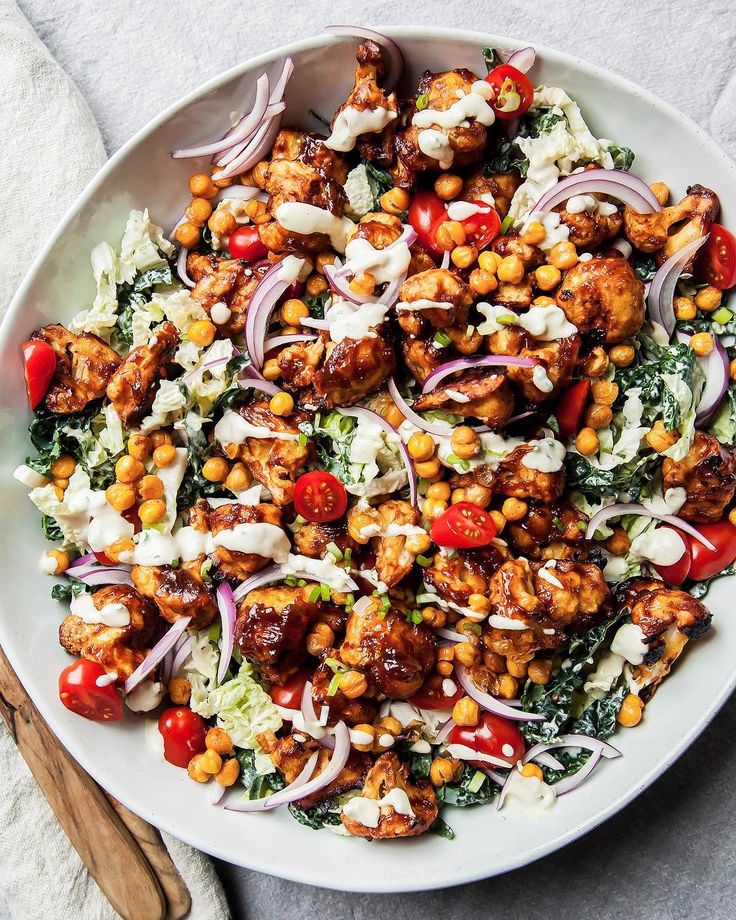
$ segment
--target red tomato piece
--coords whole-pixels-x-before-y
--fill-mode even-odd
[[[691,546],[692,538],[675,528],[668,528],[676,531],[682,539],[685,546],[685,550],[681,558],[674,563],[668,566],[653,564],[653,567],[664,581],[675,586],[681,586],[689,575],[692,563],[692,559]]]
[[[324,471],[312,471],[301,476],[296,482],[294,497],[294,503],[297,513],[312,523],[324,523],[336,520],[345,513],[347,506],[347,493],[341,482],[331,473]]]
[[[498,119],[512,119],[517,118],[524,114],[530,107],[534,96],[534,89],[532,83],[521,71],[509,64],[504,64],[493,69],[485,78],[495,91],[493,99],[488,100]]]
[[[85,658],[81,658],[62,670],[59,677],[59,697],[65,707],[76,714],[93,721],[119,721],[122,717],[122,699],[114,683],[98,686],[97,679],[106,675],[107,671],[97,662]]]
[[[43,340],[32,340],[23,343],[21,347],[23,356],[25,380],[28,398],[30,406],[33,410],[41,402],[47,391],[56,370],[56,356],[51,346]]]
[[[577,382],[568,387],[559,397],[554,414],[557,419],[561,435],[568,438],[575,437],[579,430],[582,418],[591,390],[591,381],[586,379]]]
[[[98,563],[104,566],[112,566],[116,564],[115,562],[108,557],[105,553],[101,552],[94,552],[94,555]]]
[[[727,519],[714,523],[697,525],[696,529],[717,548],[714,553],[694,538],[690,537],[690,550],[692,557],[692,562],[689,573],[689,577],[694,580],[702,580],[710,578],[718,574],[736,560],[736,528]]]
[[[524,739],[516,725],[511,721],[488,711],[482,713],[480,724],[474,727],[466,727],[456,726],[450,734],[450,743],[455,744],[461,744],[474,750],[479,753],[487,754],[505,761],[510,765],[514,764],[523,757],[525,750]],[[489,766],[481,762],[475,762],[480,768]]]
[[[484,209],[485,213],[479,212],[461,221],[466,233],[466,242],[480,250],[487,247],[498,235],[501,225],[500,217],[494,208],[490,205],[481,201],[472,199],[468,202]]]
[[[431,523],[430,536],[436,544],[450,548],[463,549],[475,548],[487,545],[493,540],[496,534],[496,528],[494,520],[485,510],[470,502],[459,502],[448,509]]]
[[[306,670],[302,669],[290,677],[284,684],[271,686],[268,691],[273,702],[278,706],[288,709],[299,709],[305,684],[310,678],[310,673]]]
[[[164,743],[164,757],[170,763],[176,766],[186,768],[191,759],[205,750],[205,738],[208,727],[203,718],[186,706],[169,707],[161,714],[158,724],[158,728]]]
[[[240,227],[231,233],[228,243],[228,248],[232,258],[245,260],[252,263],[266,256],[268,251],[260,239],[256,225],[249,224]]]
[[[698,269],[706,282],[722,291],[736,285],[736,236],[720,224],[712,224],[709,237],[702,249],[698,259]]]
[[[447,219],[446,205],[432,190],[423,190],[416,193],[412,198],[408,213],[408,221],[416,232],[421,243],[436,256],[442,255],[442,250],[437,246],[434,233],[438,224]]]
[[[434,673],[429,676],[420,688],[408,701],[421,709],[436,710],[446,709],[453,706],[464,694],[462,687],[454,681],[440,674]],[[449,696],[445,694],[443,684],[447,679],[457,687]]]

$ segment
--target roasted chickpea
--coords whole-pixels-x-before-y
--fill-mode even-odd
[[[541,244],[546,238],[547,232],[543,224],[539,220],[530,222],[521,235],[522,241],[532,246]]]
[[[526,502],[515,498],[507,498],[502,505],[502,514],[507,521],[517,521],[523,519],[526,515],[528,511],[528,506]]]
[[[117,482],[107,488],[105,493],[107,501],[115,511],[122,512],[131,508],[135,503],[136,498],[134,489],[130,484]]]
[[[622,368],[630,366],[633,362],[636,354],[635,349],[629,345],[621,344],[615,346],[610,349],[609,354],[610,361],[618,368]]]
[[[306,637],[306,648],[308,653],[317,658],[324,651],[332,646],[335,639],[335,635],[332,629],[326,623],[316,623],[312,630]]]
[[[170,466],[176,457],[176,449],[173,444],[162,444],[154,449],[153,454],[153,461],[155,466],[160,469]]]
[[[477,702],[468,696],[464,696],[454,704],[452,712],[452,717],[457,726],[476,726],[480,718],[480,708]]]
[[[448,504],[446,501],[428,498],[423,502],[422,510],[424,517],[428,520],[433,521],[445,512],[448,508]]]
[[[170,699],[175,703],[181,705],[186,705],[189,701],[191,694],[191,685],[188,679],[181,677],[175,677],[170,680],[167,688]]]
[[[499,680],[498,691],[499,695],[505,699],[513,699],[518,695],[519,684],[518,680],[511,675],[507,673],[500,675]]]
[[[272,397],[269,403],[269,410],[275,415],[283,417],[289,416],[293,412],[294,406],[294,401],[292,396],[286,392],[279,392]]]
[[[228,733],[219,727],[213,727],[208,729],[205,739],[206,749],[214,751],[220,755],[231,754],[233,751],[233,743]]]
[[[535,276],[537,287],[544,291],[548,291],[557,287],[561,280],[561,273],[559,269],[552,265],[543,265],[536,269]]]
[[[650,188],[654,194],[657,200],[660,205],[665,205],[669,199],[670,191],[668,186],[662,182],[650,183]]]
[[[143,434],[134,434],[129,437],[127,445],[128,453],[137,460],[144,461],[150,457],[152,449],[152,443],[151,438]]]
[[[224,482],[225,487],[234,492],[240,492],[246,489],[251,485],[252,479],[249,471],[245,465],[241,463],[235,463]]]
[[[189,222],[196,227],[202,227],[206,222],[212,213],[212,206],[206,198],[199,197],[193,199],[190,203],[185,212],[185,216]]]
[[[415,433],[411,435],[407,446],[410,456],[416,461],[422,462],[430,460],[433,456],[435,451],[435,442],[429,434]]]
[[[172,435],[168,432],[163,430],[156,430],[151,435],[151,442],[154,449],[165,444],[173,444]]]
[[[637,695],[629,693],[624,699],[617,717],[617,721],[624,727],[634,727],[641,721],[644,705],[641,699]]]
[[[440,756],[434,759],[430,767],[430,780],[435,787],[439,787],[447,783],[453,782],[459,779],[462,774],[463,768],[462,760]]]
[[[218,192],[217,186],[215,185],[210,176],[204,173],[199,173],[191,177],[189,181],[189,190],[193,196],[210,199],[216,196]]]
[[[328,287],[327,283],[324,277],[317,273],[316,273],[309,276],[306,283],[306,291],[309,296],[319,296],[327,291]]]
[[[506,666],[509,674],[513,677],[519,679],[526,677],[529,663],[520,659],[507,658]]]
[[[300,326],[301,320],[309,316],[309,310],[304,301],[294,298],[285,301],[281,309],[281,315],[282,321],[291,326]]]
[[[356,750],[364,752],[369,752],[373,750],[375,735],[375,726],[366,723],[355,725],[351,730],[351,741],[352,745]],[[357,734],[357,740],[352,740]],[[365,736],[364,740],[361,736]]]
[[[215,210],[208,220],[208,226],[211,231],[219,236],[229,236],[238,226],[236,219],[230,212],[223,210]]]
[[[480,438],[475,430],[469,426],[459,426],[454,429],[451,438],[451,446],[454,453],[462,459],[468,459],[475,456],[480,452],[481,446]]]
[[[63,454],[53,461],[50,467],[50,471],[54,479],[68,479],[75,473],[77,462],[71,455]]]
[[[341,676],[339,687],[343,694],[350,699],[354,699],[364,695],[367,689],[367,681],[364,675],[358,671],[352,670],[345,673]]]
[[[713,336],[709,333],[704,332],[697,333],[691,337],[689,344],[690,347],[698,357],[705,357],[709,355],[713,352],[715,346]]]
[[[401,214],[408,209],[410,201],[409,194],[403,188],[395,187],[382,194],[379,200],[380,205],[383,211],[390,214],[395,215]]]
[[[264,364],[262,372],[265,379],[269,381],[276,381],[281,375],[281,371],[277,359],[267,359]]]
[[[439,476],[441,467],[440,461],[435,456],[431,459],[423,462],[415,462],[415,471],[420,477],[431,480]]]
[[[469,278],[469,282],[470,286],[475,293],[482,296],[491,293],[497,289],[498,285],[498,281],[494,275],[480,268],[473,270]]]
[[[499,281],[514,284],[520,283],[523,279],[525,274],[524,264],[517,255],[509,255],[502,259],[497,269],[497,274]]]
[[[458,196],[462,190],[463,185],[463,181],[461,177],[457,175],[449,173],[442,173],[436,179],[434,185],[434,191],[440,199],[447,201],[452,199]]]
[[[461,642],[456,644],[455,649],[455,660],[465,667],[474,667],[478,662],[480,658],[480,650],[470,642]]]
[[[421,610],[422,621],[432,628],[442,628],[446,625],[447,619],[446,613],[440,609],[435,607],[426,607]]]
[[[597,380],[593,382],[591,389],[592,395],[595,402],[604,405],[612,405],[618,397],[619,392],[619,388],[617,384],[613,382],[604,380]]]
[[[500,264],[502,260],[498,254],[490,250],[486,250],[481,252],[478,258],[479,265],[482,270],[494,275],[496,275]]]
[[[579,453],[586,457],[596,453],[599,447],[599,440],[596,431],[590,427],[584,427],[579,433],[576,438],[576,447]]]
[[[552,665],[548,659],[537,658],[529,662],[527,674],[532,683],[542,685],[546,685],[550,680]]]
[[[721,304],[722,298],[722,291],[710,285],[707,285],[696,293],[694,300],[695,305],[701,310],[705,312],[712,312]]]
[[[536,764],[531,762],[522,766],[521,771],[521,775],[529,778],[533,777],[541,781],[543,780],[544,776],[542,769]]]
[[[597,430],[605,428],[611,423],[612,417],[612,409],[608,406],[595,403],[587,409],[585,420],[587,426]]]
[[[138,509],[139,518],[142,524],[147,525],[160,523],[164,518],[166,514],[166,503],[161,499],[153,499],[142,502]]]
[[[145,471],[145,469],[142,463],[129,455],[126,455],[119,458],[115,465],[115,474],[120,483],[131,483],[136,481],[141,478]]]
[[[240,772],[240,766],[238,761],[235,757],[231,757],[224,762],[221,769],[214,776],[215,781],[220,785],[227,788],[233,786],[237,780]]]
[[[695,303],[691,298],[682,296],[674,297],[674,306],[676,318],[679,320],[693,320],[697,314],[697,309]]]
[[[196,247],[200,243],[201,235],[199,228],[186,220],[178,226],[175,232],[176,239],[184,248],[189,249]]]
[[[211,457],[203,463],[202,474],[205,479],[210,482],[224,482],[230,471],[228,461],[221,457]]]
[[[466,241],[466,232],[461,222],[448,220],[441,223],[436,232],[435,239],[437,247],[445,251],[452,251],[455,247],[464,245]]]
[[[62,550],[55,549],[49,551],[44,555],[53,562],[54,566],[52,574],[56,575],[60,575],[68,569],[70,564],[69,554]]]
[[[609,366],[609,356],[601,346],[596,346],[588,355],[584,361],[584,371],[587,376],[594,378],[599,378],[605,373]]]
[[[667,449],[675,444],[679,438],[679,430],[667,431],[662,420],[657,420],[652,428],[645,436],[647,442],[652,449],[659,453],[663,453]]]
[[[143,477],[138,484],[138,493],[141,499],[145,500],[162,498],[164,493],[164,482],[156,475],[150,474]]]
[[[549,263],[560,270],[566,270],[573,267],[578,261],[578,255],[575,246],[569,240],[555,245],[549,254]]]
[[[478,255],[478,251],[475,247],[467,245],[455,247],[451,253],[451,259],[453,264],[462,269],[469,268],[476,260]]]

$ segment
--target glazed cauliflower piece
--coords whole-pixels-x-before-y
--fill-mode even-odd
[[[501,565],[510,558],[510,554],[501,543],[473,550],[457,550],[451,555],[441,552],[434,553],[431,565],[424,570],[424,583],[441,598],[462,608],[469,608],[470,595],[477,594],[488,596],[491,578]]]
[[[279,527],[283,526],[282,511],[273,504],[244,505],[238,502],[223,504],[213,508],[204,500],[200,500],[192,510],[191,519],[192,526],[203,532],[210,531],[214,537],[222,531],[231,530],[240,525],[266,523]],[[218,546],[211,555],[218,569],[226,577],[240,582],[272,562],[270,556],[262,556],[256,553],[245,553]]]
[[[116,370],[107,386],[106,393],[124,426],[132,426],[141,422],[152,406],[160,379],[165,375],[169,361],[180,340],[178,331],[172,323],[166,322],[153,331],[147,343],[132,349]]]
[[[501,428],[513,413],[514,405],[513,393],[506,375],[489,372],[482,368],[477,370],[463,371],[458,379],[445,379],[434,390],[419,397],[413,407],[415,411],[444,410],[466,417],[476,417],[491,428]]]
[[[217,615],[217,607],[213,596],[201,575],[201,569],[206,557],[202,555],[189,562],[181,562],[175,569],[168,566],[132,566],[131,577],[135,586],[142,595],[154,601],[162,617],[171,624],[183,617],[191,617],[190,629],[203,629],[210,625]]]
[[[247,308],[255,290],[266,271],[268,266],[252,268],[242,261],[222,258],[213,254],[189,252],[186,264],[188,274],[195,283],[190,296],[201,305],[208,316],[216,303],[224,303],[232,313],[227,322],[217,326],[219,337],[233,337],[244,333]]]
[[[649,253],[657,253],[657,259],[660,265],[687,244],[707,234],[718,213],[720,205],[718,197],[712,190],[700,185],[693,185],[688,189],[685,197],[677,204],[649,214],[640,214],[627,205],[624,210],[624,228],[627,239],[639,250]]]
[[[409,305],[427,301],[447,305],[446,307],[427,307],[424,303],[421,310],[406,309],[402,306],[397,307],[399,323],[406,332],[417,334],[416,321],[425,321],[435,329],[442,329],[453,326],[467,326],[468,310],[473,300],[472,293],[469,286],[448,269],[436,268],[410,275],[403,284],[399,293],[398,303]],[[415,321],[407,329],[407,323],[411,320]]]
[[[413,570],[416,557],[428,543],[427,538],[419,524],[419,511],[408,502],[401,500],[388,500],[374,507],[353,506],[348,513],[348,532],[356,543],[368,543],[375,558],[375,568],[378,579],[389,587],[395,586]],[[416,533],[401,533],[401,529],[418,531]]]
[[[694,440],[687,454],[679,462],[665,457],[662,468],[663,490],[681,487],[686,490],[686,502],[677,513],[684,519],[698,523],[717,521],[723,517],[727,507],[733,500],[736,489],[736,453],[733,448],[722,444],[713,436],[696,430]]]

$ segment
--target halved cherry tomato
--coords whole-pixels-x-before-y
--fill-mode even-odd
[[[471,199],[468,203],[475,205],[484,210],[468,217],[461,221],[466,233],[466,242],[480,250],[488,246],[498,235],[501,225],[501,220],[495,209],[490,205],[481,201]]]
[[[158,722],[158,728],[164,743],[164,756],[166,760],[176,766],[185,768],[193,757],[205,751],[205,738],[208,727],[203,718],[186,706],[168,707],[161,715]]]
[[[302,669],[290,677],[284,684],[277,686],[271,686],[268,691],[273,702],[278,706],[288,709],[299,709],[305,684],[310,678],[310,673],[306,670]]]
[[[436,673],[430,675],[419,689],[408,701],[420,709],[437,710],[447,709],[452,706],[463,696],[464,692],[461,686],[443,675]],[[448,696],[444,691],[444,683],[448,680],[456,687],[455,691]]]
[[[412,198],[408,213],[408,221],[416,232],[421,243],[435,255],[441,255],[442,251],[437,245],[433,231],[442,221],[447,219],[446,205],[432,190],[420,190]]]
[[[518,118],[530,108],[534,95],[533,83],[520,71],[508,63],[495,68],[485,77],[485,81],[489,83],[494,88],[495,94],[493,99],[487,101],[493,109],[498,119],[511,119]]]
[[[259,238],[257,225],[246,225],[240,227],[231,233],[228,242],[228,248],[232,258],[245,260],[252,263],[265,256],[268,251]]]
[[[657,571],[661,578],[670,584],[677,586],[682,585],[689,575],[692,563],[691,543],[692,539],[686,534],[674,528],[668,528],[677,532],[682,539],[685,546],[685,551],[678,561],[668,566],[653,564],[653,568]],[[662,529],[667,529],[665,524]]]
[[[450,743],[455,744],[461,744],[474,750],[479,753],[484,753],[503,760],[513,765],[523,756],[525,749],[524,739],[516,725],[511,721],[495,714],[487,711],[482,714],[480,725],[473,727],[466,727],[456,726],[450,734]],[[477,761],[475,765],[481,768],[488,765]]]
[[[470,502],[458,502],[433,521],[430,530],[430,536],[435,543],[441,546],[459,549],[475,548],[487,545],[493,540],[496,534],[496,526],[494,520],[485,510]]]
[[[104,566],[112,566],[117,564],[112,560],[103,552],[94,552],[94,555],[98,563]]]
[[[40,403],[47,391],[56,369],[56,356],[52,347],[46,342],[42,340],[32,340],[23,343],[21,347],[23,356],[25,380],[28,398],[30,406],[33,409]]]
[[[560,434],[566,437],[573,437],[578,433],[583,413],[590,394],[591,386],[590,380],[586,379],[577,382],[568,387],[559,397],[554,413],[559,425]]]
[[[59,677],[59,697],[65,707],[78,715],[93,721],[116,721],[122,719],[122,702],[120,694],[113,683],[98,686],[97,679],[106,675],[107,671],[97,662],[85,658],[81,658],[62,670]]]
[[[702,249],[698,259],[698,267],[704,279],[711,285],[721,290],[727,289],[736,285],[736,236],[720,224],[713,224],[710,229],[709,237]]]
[[[347,493],[341,482],[331,473],[324,471],[313,471],[300,476],[296,483],[294,494],[294,503],[297,513],[312,523],[324,523],[336,520],[345,513],[347,506]]]
[[[710,578],[719,573],[736,560],[736,528],[727,519],[714,523],[697,525],[697,530],[717,548],[714,553],[694,538],[690,537],[690,549],[692,557],[692,562],[689,573],[689,577],[694,580],[702,580]]]

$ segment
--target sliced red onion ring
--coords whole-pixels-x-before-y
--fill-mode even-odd
[[[249,592],[266,584],[289,577],[293,577],[311,581],[319,580],[314,574],[304,570],[290,568],[288,574],[285,574],[281,565],[274,565],[244,580],[233,593],[233,599],[237,603]],[[355,581],[346,574],[345,579],[345,585],[349,591],[358,591],[359,587]]]
[[[146,678],[173,647],[181,635],[185,631],[191,620],[191,617],[184,617],[177,620],[166,633],[155,645],[129,678],[125,681],[124,688],[126,694],[130,693],[134,688]]]
[[[69,569],[71,569],[91,564],[97,563],[97,559],[94,553],[90,552],[81,556],[69,564]]]
[[[323,270],[332,290],[344,299],[356,305],[368,302],[372,298],[366,298],[362,299],[354,292],[350,288],[346,273],[340,273],[340,269],[336,269],[330,265],[325,265]]]
[[[450,253],[447,249],[443,254],[442,259],[440,264],[440,268],[445,270],[449,269],[450,263]]]
[[[403,398],[400,393],[394,379],[390,378],[388,382],[388,390],[392,398],[403,415],[408,420],[418,428],[422,430],[438,436],[450,436],[453,428],[428,421],[414,411]]]
[[[195,286],[195,282],[188,276],[186,269],[186,260],[190,250],[178,244],[180,247],[176,262],[176,267],[177,273],[180,279],[187,287],[192,288]],[[186,216],[182,216],[176,223],[169,235],[171,240],[175,240],[175,233],[179,226],[186,221]]]
[[[271,149],[273,142],[281,126],[282,114],[285,108],[285,104],[282,102],[269,106],[267,110],[267,118],[241,153],[217,172],[212,174],[213,180],[220,180],[233,177],[246,171],[262,159],[267,151]]]
[[[584,782],[597,766],[603,756],[601,751],[594,751],[584,765],[574,774],[560,780],[552,786],[556,795],[558,797],[576,788]]]
[[[451,375],[460,371],[471,370],[481,367],[502,366],[509,365],[527,367],[532,367],[537,363],[533,359],[513,356],[489,355],[476,358],[465,358],[452,360],[435,369],[428,377],[423,386],[422,393],[425,394],[433,391],[442,380]]]
[[[527,712],[513,708],[479,689],[472,680],[465,667],[456,662],[455,669],[459,681],[468,695],[476,701],[480,706],[489,711],[513,721],[545,721],[545,716],[540,714]]]
[[[391,439],[395,439],[401,456],[408,475],[411,505],[416,506],[418,501],[417,479],[412,460],[407,447],[404,443],[398,431],[385,419],[374,411],[360,407],[352,407],[350,408],[338,408],[341,414],[350,416],[360,420],[361,418],[373,422],[381,427]]]
[[[458,643],[466,641],[465,637],[456,632],[443,627],[435,630],[438,635],[452,642]]]
[[[171,659],[171,663],[169,673],[170,677],[174,677],[184,663],[189,655],[193,644],[193,638],[190,636],[186,636],[185,640],[178,649],[173,649],[174,653]]]
[[[279,262],[270,267],[259,283],[254,292],[247,310],[245,328],[245,335],[246,347],[254,369],[260,373],[264,359],[264,343],[271,316],[279,299],[289,286],[290,282],[280,277],[282,266]]]
[[[212,201],[219,202],[227,199],[250,200],[259,196],[267,197],[261,189],[255,186],[232,185],[221,189]]]
[[[718,335],[714,334],[714,349],[707,357],[695,358],[704,375],[706,383],[697,408],[695,423],[697,428],[702,428],[710,422],[716,413],[729,386],[730,367],[728,355]],[[683,331],[678,330],[676,334],[678,339],[685,344],[689,343],[691,336]]]
[[[495,49],[498,56],[502,63],[511,65],[524,74],[535,64],[536,53],[533,47],[529,46],[512,52],[499,49]]]
[[[306,334],[292,333],[294,334],[279,335],[273,336],[264,340],[264,354],[276,349],[280,349],[300,342],[316,340],[317,336],[313,334]]]
[[[371,40],[375,42],[386,51],[389,58],[389,65],[387,69],[386,89],[389,93],[399,82],[404,72],[404,58],[400,48],[396,42],[384,35],[373,30],[357,26],[343,25],[328,25],[325,30],[335,35]]]
[[[282,390],[274,383],[255,376],[245,376],[238,381],[238,385],[243,389],[252,388],[260,391],[270,396],[274,396]]]
[[[483,771],[493,782],[502,787],[505,784],[507,777],[497,771],[492,770],[484,768]]]
[[[708,238],[709,234],[706,235],[685,245],[666,261],[658,270],[651,282],[647,297],[648,312],[651,320],[664,327],[670,337],[675,329],[676,321],[674,309],[674,295],[679,277],[697,251],[701,248]]]
[[[564,769],[564,765],[549,753],[547,752],[539,752],[534,758],[535,762],[554,770],[560,770]]]
[[[68,574],[90,586],[118,584],[133,586],[130,574],[131,566],[121,563],[110,566],[106,566],[98,563],[94,554],[88,554],[76,560],[69,568]]]
[[[185,158],[212,155],[228,149],[250,137],[254,131],[261,123],[268,104],[270,87],[268,75],[264,73],[259,76],[256,82],[256,88],[255,97],[251,111],[245,115],[219,140],[192,147],[174,150],[171,154],[172,158]]]
[[[300,708],[305,724],[314,723],[318,723],[318,718],[315,711],[312,696],[312,685],[311,681],[307,681],[304,686],[300,702]]]
[[[339,721],[335,727],[335,747],[329,762],[321,773],[312,779],[310,778],[316,766],[319,752],[315,751],[294,783],[282,790],[259,800],[240,802],[224,806],[229,810],[243,812],[264,811],[307,797],[327,786],[338,776],[348,759],[350,752],[350,739],[349,730],[344,721]]]
[[[215,781],[208,790],[208,803],[213,806],[218,806],[220,805],[228,787],[223,786],[216,782]]]
[[[536,744],[525,753],[523,763],[536,758],[537,753],[567,747],[577,747],[595,752],[599,752],[608,759],[612,759],[621,756],[621,752],[608,742],[588,735],[577,733],[562,734],[552,742]]]
[[[216,595],[217,603],[221,618],[220,658],[217,675],[218,684],[222,683],[229,666],[233,651],[236,610],[232,589],[226,581],[217,586]]]
[[[433,742],[434,745],[438,745],[444,742],[445,740],[451,733],[456,724],[451,717],[441,728]]]
[[[586,531],[586,540],[591,540],[599,525],[611,518],[631,514],[648,517],[663,521],[689,534],[709,550],[715,553],[715,546],[690,524],[676,515],[664,514],[652,511],[637,503],[617,503],[603,508],[594,514],[588,524]]]
[[[662,207],[647,184],[642,179],[623,170],[611,169],[596,169],[573,174],[563,179],[542,196],[534,207],[534,211],[547,212],[571,197],[580,194],[605,194],[631,206],[636,211],[643,214],[661,211]]]

